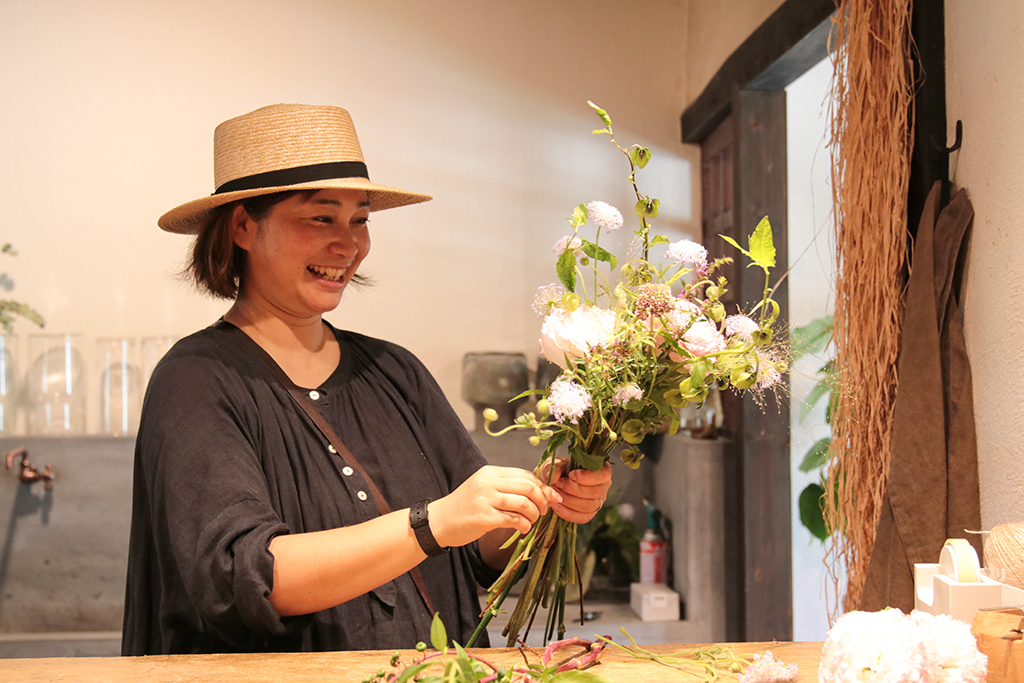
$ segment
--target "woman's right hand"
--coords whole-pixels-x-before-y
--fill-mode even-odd
[[[517,468],[490,466],[484,466],[450,494],[428,505],[431,532],[441,547],[462,546],[477,540],[490,531],[501,528],[513,528],[525,534],[539,518],[546,513],[550,504],[561,502],[563,496],[559,492],[540,481],[533,473]]]

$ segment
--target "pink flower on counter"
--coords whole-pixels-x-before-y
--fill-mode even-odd
[[[566,356],[571,360],[585,357],[592,347],[604,346],[612,340],[615,329],[616,315],[614,311],[594,306],[580,306],[571,312],[561,308],[554,309],[543,321],[540,340],[540,350],[546,359],[558,365],[563,369],[567,369]]]
[[[738,679],[740,683],[787,683],[794,680],[798,674],[798,667],[794,664],[785,665],[781,660],[775,659],[772,651],[766,651],[763,656],[754,653],[752,663]]]

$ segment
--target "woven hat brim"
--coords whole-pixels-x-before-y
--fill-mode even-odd
[[[349,177],[320,180],[292,185],[250,189],[207,196],[181,205],[163,214],[157,221],[159,227],[168,232],[180,234],[197,234],[212,221],[219,208],[234,201],[262,195],[295,190],[320,189],[359,189],[366,190],[370,204],[369,211],[378,211],[422,202],[430,200],[431,196],[373,183],[364,178]]]

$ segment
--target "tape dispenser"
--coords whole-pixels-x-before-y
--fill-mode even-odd
[[[1024,604],[1024,591],[989,578],[981,567],[977,552],[965,538],[946,539],[937,564],[915,563],[914,568],[915,594],[915,609],[935,614],[946,614],[970,624],[978,610],[1014,606]]]

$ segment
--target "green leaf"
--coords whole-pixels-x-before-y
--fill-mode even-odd
[[[574,292],[575,288],[575,276],[576,258],[573,250],[568,249],[560,255],[556,265],[556,272],[561,282],[569,292]]]
[[[592,107],[605,125],[609,127],[613,124],[609,116],[605,110],[599,107],[591,101],[588,100],[588,105]]]
[[[446,652],[448,648],[448,640],[446,630],[442,621],[440,618],[439,613],[435,613],[432,622],[430,632],[430,639],[434,648],[440,652]]]
[[[654,236],[650,241],[650,245],[653,246],[663,244],[671,244],[669,238],[664,235],[659,234]]]
[[[818,382],[808,395],[800,410],[801,419],[805,418],[810,412],[821,398],[827,394],[832,388],[830,380],[826,378]]]
[[[422,663],[409,666],[405,668],[395,681],[395,683],[405,683],[412,680],[418,674],[429,666],[430,664]]]
[[[816,319],[803,326],[794,328],[790,336],[792,356],[794,360],[808,353],[818,353],[824,350],[831,339],[833,327],[833,318],[830,314]]]
[[[570,221],[571,225],[575,228],[580,226],[586,223],[589,217],[589,213],[585,204],[581,204],[574,208]]]
[[[811,483],[801,493],[799,497],[799,506],[801,523],[809,530],[812,535],[820,540],[824,541],[828,536],[821,504],[825,491],[821,484]]]
[[[750,249],[749,256],[755,264],[766,269],[776,266],[776,250],[773,243],[771,227],[766,215],[759,223],[754,232],[750,237],[748,241]]]
[[[548,683],[609,683],[608,680],[589,671],[571,670],[555,674],[548,679]]]
[[[827,437],[817,441],[806,454],[799,468],[802,471],[806,473],[820,468],[826,464],[828,456],[828,450],[831,443],[831,438]]]
[[[648,148],[637,145],[633,145],[629,151],[629,158],[637,168],[644,168],[647,164],[651,157],[651,153]]]
[[[602,470],[605,460],[602,456],[588,453],[581,448],[573,448],[570,452],[573,461],[582,467],[593,471]]]
[[[750,253],[746,250],[741,247],[734,239],[728,236],[720,234],[719,236],[725,241],[741,252],[749,257]]]
[[[608,262],[613,270],[617,267],[617,260],[614,255],[600,246],[586,240],[583,240],[581,251],[597,261],[601,261]]]

